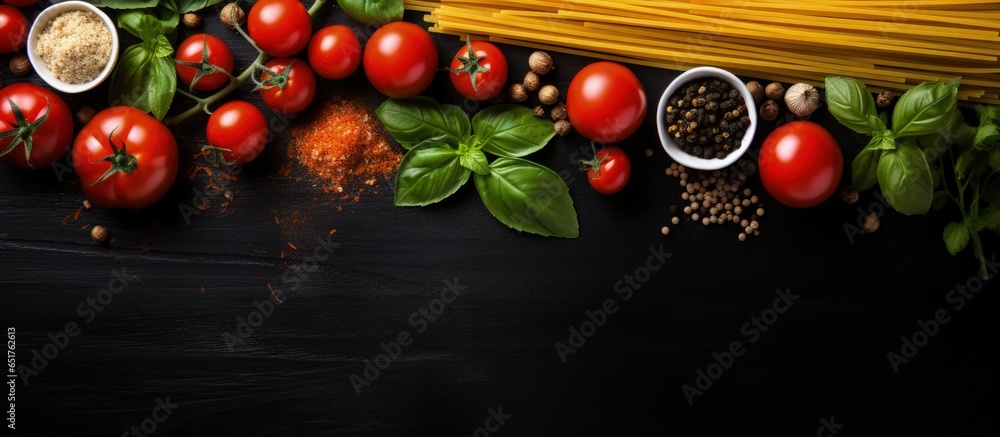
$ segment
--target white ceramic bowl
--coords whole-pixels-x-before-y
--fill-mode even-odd
[[[44,81],[57,90],[67,93],[80,93],[96,87],[110,76],[115,66],[119,51],[119,40],[116,28],[110,17],[95,6],[82,1],[67,1],[54,4],[41,12],[35,20],[30,29],[27,44],[27,54],[35,71]],[[81,84],[70,84],[57,79],[47,67],[41,57],[37,55],[37,48],[38,34],[42,32],[47,24],[59,14],[74,10],[90,11],[98,15],[110,30],[112,41],[111,56],[108,63],[97,78],[89,82]]]
[[[667,88],[660,99],[657,111],[657,126],[660,140],[665,150],[672,159],[685,167],[703,170],[713,170],[725,168],[736,162],[749,148],[752,142],[757,124],[757,113],[751,93],[743,82],[733,74],[721,69],[712,67],[698,67],[680,74]],[[724,159],[705,159],[693,156],[683,151],[673,140],[667,131],[666,120],[666,108],[672,95],[683,86],[694,80],[718,79],[726,82],[740,93],[747,105],[750,124],[743,137],[740,147],[730,153]]]

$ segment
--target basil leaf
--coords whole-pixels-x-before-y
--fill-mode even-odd
[[[986,229],[995,230],[1000,228],[1000,209],[992,209],[987,212],[980,214],[973,222],[973,228],[977,233],[979,230]]]
[[[947,249],[951,255],[955,255],[966,247],[971,237],[968,228],[961,223],[951,222],[944,227],[943,238]]]
[[[1000,149],[993,148],[995,149],[990,150],[988,158],[989,165],[991,169],[995,172],[1000,172]]]
[[[159,36],[172,33],[179,23],[180,15],[174,1],[166,1],[156,8],[120,10],[117,15],[118,26],[144,41],[148,42]]]
[[[524,106],[508,104],[492,106],[480,112],[473,117],[472,124],[476,139],[486,152],[505,157],[522,157],[542,149],[556,133],[552,123],[545,119],[535,116],[532,110]]]
[[[917,137],[941,132],[950,129],[948,125],[952,118],[952,113],[957,101],[957,88],[941,82],[924,82],[908,91],[900,98],[895,107],[893,115],[893,130],[897,138]]]
[[[170,108],[174,96],[176,92],[176,68],[173,60],[167,57],[154,57],[151,64],[147,93],[150,110],[155,118],[162,120],[166,115]]]
[[[896,142],[892,131],[887,129],[880,132],[876,132],[865,149],[876,150],[874,149],[883,150],[892,150],[896,148]]]
[[[460,162],[462,166],[478,174],[486,175],[490,173],[490,169],[488,160],[485,154],[480,149],[474,148],[470,148],[460,156]]]
[[[460,164],[460,157],[455,150],[446,145],[429,143],[413,148],[403,157],[397,175],[395,194],[395,206],[423,206],[438,202],[453,194],[468,181],[471,171]]]
[[[973,141],[973,147],[976,149],[983,150],[1000,140],[1000,128],[995,124],[989,123],[987,124],[980,125],[976,131],[975,139]]]
[[[566,184],[555,172],[543,166],[518,158],[498,158],[491,165],[489,175],[475,175],[475,184],[480,195],[488,210],[500,221],[513,229],[545,236],[555,236],[574,239],[580,235],[576,212]]]
[[[873,129],[869,122],[869,117],[877,116],[874,99],[864,84],[852,78],[837,76],[827,76],[825,82],[827,105],[832,115],[842,124],[858,133],[867,134],[872,133]]]
[[[429,98],[423,97],[404,99],[389,99],[377,108],[376,113],[390,135],[404,148],[411,149],[422,143],[446,144],[456,148],[467,138],[471,135],[471,125],[468,117],[459,107],[452,105],[442,105]]]
[[[146,112],[152,112],[156,118],[161,119],[166,115],[176,91],[176,70],[170,55],[172,48],[163,35],[158,35],[155,40],[134,45],[126,49],[113,73],[109,94],[109,102],[113,105],[129,105]],[[152,26],[157,20],[148,16],[140,20],[140,24]]]
[[[404,9],[402,0],[337,0],[338,5],[350,16],[355,20],[365,25],[374,24],[381,26],[396,21],[402,20]]]
[[[1000,121],[1000,106],[994,106],[978,105],[974,108],[979,117],[980,121],[980,125],[991,124]]]
[[[939,190],[934,193],[932,204],[932,208],[939,211],[943,209],[949,199],[948,195],[948,191],[944,190]]]
[[[909,215],[918,214],[926,214],[930,208],[933,198],[933,189],[931,172],[925,155],[918,147],[907,143],[900,143],[895,150],[883,151],[878,164],[877,176],[878,182],[888,202],[899,212]]]
[[[88,2],[93,5],[99,7],[105,7],[113,9],[130,9],[151,8],[156,6],[159,0],[93,0]]]
[[[859,153],[855,158],[852,164],[852,181],[858,190],[864,191],[876,185],[878,181],[877,176],[878,165],[882,152],[880,149],[872,149],[866,148]]]
[[[219,3],[223,0],[179,0],[177,4],[179,13],[183,14],[186,13],[198,11]]]

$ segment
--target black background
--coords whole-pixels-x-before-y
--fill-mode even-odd
[[[75,177],[57,178],[55,171],[0,168],[0,256],[3,326],[16,328],[18,364],[23,365],[70,321],[82,330],[38,375],[17,384],[17,433],[24,435],[119,435],[149,417],[159,397],[181,405],[156,431],[158,435],[472,435],[497,407],[510,416],[496,435],[681,434],[812,435],[830,415],[843,426],[838,435],[939,431],[960,434],[990,429],[995,388],[995,325],[989,322],[998,305],[990,285],[959,311],[945,299],[950,290],[976,276],[978,266],[969,251],[953,258],[944,249],[940,233],[949,216],[906,217],[888,210],[878,232],[849,241],[843,225],[857,225],[858,210],[878,202],[869,191],[852,207],[835,197],[817,208],[798,210],[780,206],[765,194],[755,176],[749,184],[768,204],[761,237],[740,244],[736,226],[706,228],[688,221],[661,236],[682,189],[662,171],[670,162],[655,137],[655,104],[676,72],[633,66],[648,93],[649,109],[642,129],[622,145],[633,161],[632,181],[615,196],[597,195],[579,175],[567,181],[579,216],[581,237],[570,241],[516,233],[492,218],[470,186],[436,207],[394,208],[389,183],[381,196],[366,191],[358,202],[344,201],[315,187],[308,172],[288,155],[289,135],[285,128],[229,188],[236,200],[220,215],[221,192],[212,194],[213,208],[185,221],[177,206],[192,205],[192,190],[205,186],[203,174],[190,181],[191,154],[204,143],[202,115],[175,129],[181,149],[181,174],[169,195],[147,211],[109,211],[96,207],[62,224],[85,199]],[[896,374],[886,357],[942,307],[952,319]],[[618,311],[564,364],[554,348],[609,298],[618,301]],[[284,290],[285,300],[243,344],[230,351],[223,336],[255,310],[254,302],[270,299],[267,283]],[[746,352],[690,406],[681,390],[736,340],[745,344]],[[358,396],[349,380],[403,330],[415,341]],[[740,327],[771,306],[778,288],[802,297],[752,345]],[[572,155],[589,144],[576,134],[558,139],[531,158],[557,171],[577,171]],[[373,108],[383,100],[359,72],[346,81],[321,81],[317,100],[357,96]],[[661,247],[673,256],[627,301],[620,300],[614,285],[646,262],[650,250]],[[421,334],[409,323],[410,316],[438,296],[448,279],[468,288]],[[134,280],[88,325],[75,308],[107,286],[114,269]],[[280,279],[328,237],[340,247],[294,290]],[[245,41],[219,25],[215,9],[204,12],[206,32],[224,37],[237,54],[239,70],[254,57]],[[832,131],[845,151],[846,165],[866,141],[838,125],[823,108],[812,118]],[[557,70],[543,80],[565,90],[574,73],[593,60],[554,53]],[[463,104],[442,72],[426,94],[447,103]],[[530,49],[504,46],[515,81],[524,74]],[[314,20],[314,28],[333,21],[350,25],[365,39],[368,32],[333,7]],[[117,239],[109,248],[94,245],[83,225],[106,225]],[[105,101],[106,86],[85,94],[64,96],[72,109]],[[436,35],[442,66],[462,44],[457,38]],[[248,83],[234,97],[261,104]],[[757,134],[756,147],[777,123],[763,123]],[[4,80],[40,82],[36,75],[15,78],[5,71]],[[987,235],[987,254],[997,253],[996,236]],[[278,170],[291,161],[293,173],[284,178]],[[423,24],[418,13],[406,19]]]

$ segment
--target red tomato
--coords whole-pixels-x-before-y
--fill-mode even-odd
[[[279,58],[267,62],[266,67],[277,75],[265,72],[261,75],[261,79],[266,85],[260,89],[261,96],[267,106],[277,112],[285,114],[295,114],[300,112],[310,105],[315,96],[316,90],[316,80],[314,74],[306,62],[290,58]]]
[[[566,95],[567,112],[573,128],[585,137],[599,143],[617,143],[623,141],[637,130],[645,117],[647,106],[647,101],[643,86],[635,75],[628,68],[616,63],[604,61],[591,64],[583,68],[572,80]]]
[[[164,124],[142,111],[130,106],[119,106],[106,109],[97,114],[78,134],[72,150],[72,161],[86,196],[97,205],[113,209],[122,208],[141,209],[153,204],[167,192],[176,178],[178,169],[178,154],[177,145],[171,132]]]
[[[308,49],[308,60],[315,73],[326,79],[342,79],[354,73],[360,64],[361,58],[361,46],[359,40],[351,29],[342,25],[332,25],[320,29],[311,39]]]
[[[30,6],[38,3],[38,0],[3,0],[3,4],[4,3],[14,6],[21,7]]]
[[[589,183],[595,190],[603,194],[615,194],[626,186],[631,174],[630,161],[623,150],[614,146],[607,146],[596,152],[593,161],[582,161],[586,169]]]
[[[268,139],[269,132],[267,122],[261,111],[255,106],[245,101],[236,100],[226,103],[213,112],[209,118],[206,129],[206,137],[209,144],[213,147],[219,148],[226,162],[246,163],[251,161],[262,152]]]
[[[29,30],[28,22],[25,16],[17,9],[13,7],[5,5],[0,5],[0,53],[10,53],[18,51],[25,47]]]
[[[214,36],[205,34],[196,34],[186,39],[179,45],[175,56],[176,60],[187,64],[176,63],[176,68],[179,76],[183,82],[197,90],[210,91],[218,88],[228,82],[229,78],[227,74],[233,71],[233,55],[226,43]],[[202,64],[196,66],[190,64]]]
[[[838,144],[832,135],[818,124],[807,121],[794,121],[778,128],[765,139],[759,155],[759,167],[762,181],[765,188],[775,199],[789,207],[804,208],[820,204],[832,195],[840,182],[843,168],[843,158]]]
[[[250,36],[261,50],[272,56],[279,57],[287,57],[297,53],[307,46],[312,32],[312,22],[307,10],[299,0],[260,0],[255,3],[248,15],[247,28]]]
[[[16,83],[0,89],[0,132],[5,133],[16,131],[14,135],[0,138],[0,161],[22,168],[43,168],[64,157],[72,142],[74,130],[72,113],[60,97],[47,89],[27,83]],[[11,105],[11,100],[20,110],[25,120],[19,123]],[[43,115],[46,119],[40,125],[34,126]]]
[[[376,89],[389,97],[404,98],[418,95],[430,85],[436,72],[438,59],[438,51],[430,34],[420,26],[407,22],[393,22],[379,28],[368,41],[364,53],[364,69],[369,80]]]
[[[506,84],[508,75],[508,65],[505,57],[498,47],[487,41],[471,41],[460,49],[450,64],[450,78],[453,85],[458,92],[467,98],[480,101],[489,100],[499,96]]]

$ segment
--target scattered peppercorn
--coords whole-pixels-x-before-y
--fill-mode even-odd
[[[32,71],[32,66],[26,54],[18,54],[12,57],[9,62],[9,67],[12,73],[16,75],[26,75]]]
[[[759,82],[755,81],[749,81],[746,85],[752,96],[754,100],[755,104],[759,103],[763,98],[765,94],[764,88]]]
[[[708,226],[732,223],[739,226],[743,234],[742,241],[751,236],[759,235],[759,219],[764,213],[764,208],[757,196],[753,194],[751,189],[742,187],[747,182],[746,173],[750,171],[752,163],[741,159],[732,167],[723,170],[707,171],[689,171],[682,165],[674,163],[665,170],[666,175],[678,178],[684,190],[680,196],[685,202],[683,212],[692,221]],[[675,225],[680,224],[681,218],[673,215],[670,222]],[[745,204],[750,217],[740,217],[744,209]]]
[[[849,205],[855,204],[859,199],[860,195],[856,188],[852,185],[848,185],[842,188],[840,193],[843,201]]]
[[[877,231],[880,225],[880,221],[878,215],[872,213],[867,216],[864,220],[864,228],[865,232],[870,233]]]
[[[551,113],[551,117],[553,121],[558,121],[566,119],[568,115],[566,107],[564,104],[561,103],[552,108]]]
[[[528,96],[525,88],[523,84],[512,84],[508,89],[508,99],[513,102],[517,103],[524,102]]]
[[[545,85],[539,90],[538,97],[540,102],[545,105],[551,105],[555,104],[558,100],[559,94],[559,90],[555,86],[551,85]]]
[[[760,107],[760,115],[763,120],[768,121],[772,121],[776,119],[780,110],[777,104],[774,100],[768,100]]]
[[[103,245],[108,241],[110,234],[107,228],[100,225],[96,225],[91,228],[91,237],[95,243],[99,245]]]
[[[777,82],[771,82],[765,89],[765,95],[770,99],[775,100],[779,100],[783,99],[785,92],[785,88],[781,83]]]
[[[670,231],[669,227],[665,226],[664,225],[661,229],[661,233],[664,235],[668,235]]]
[[[91,106],[87,105],[82,108],[77,112],[75,117],[77,122],[81,127],[87,125],[90,121],[98,112]]]
[[[531,71],[539,75],[546,75],[554,69],[553,59],[546,52],[540,51],[536,51],[529,56],[528,64]]]
[[[544,107],[542,106],[538,106],[534,108],[533,112],[536,117],[544,117],[546,116],[546,112]]]
[[[244,22],[245,14],[243,10],[237,3],[233,2],[226,5],[220,13],[220,18],[223,24],[230,29],[235,30],[237,26],[241,25]]]
[[[532,71],[529,71],[525,76],[523,83],[524,88],[529,92],[534,92],[538,90],[540,85],[540,80],[539,75]]]
[[[885,90],[879,94],[876,100],[877,106],[881,108],[887,108],[892,105],[893,97],[891,90]]]
[[[721,159],[740,148],[745,133],[750,124],[747,107],[740,93],[729,84],[717,78],[703,81],[696,81],[683,85],[668,101],[665,118],[668,133],[682,151],[696,157],[706,159]]]
[[[560,136],[564,136],[568,135],[571,131],[572,127],[571,123],[567,120],[562,120],[555,122],[554,127],[556,131]]]
[[[202,20],[199,14],[189,12],[182,15],[182,22],[184,26],[190,29],[194,29],[200,27],[202,23]]]

